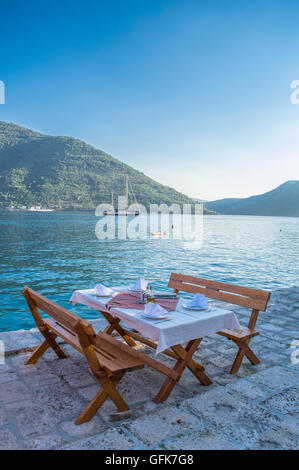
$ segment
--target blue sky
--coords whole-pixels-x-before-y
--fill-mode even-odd
[[[290,103],[291,82],[299,79],[298,41],[299,4],[296,0],[208,1],[177,0],[69,1],[27,1],[2,2],[0,38],[0,78],[6,85],[6,103],[0,106],[0,120],[12,122],[49,134],[74,136],[90,143],[158,180],[194,197],[213,199],[224,197],[242,197],[267,191],[289,179],[299,179],[299,106]]]

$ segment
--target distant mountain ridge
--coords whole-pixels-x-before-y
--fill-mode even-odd
[[[183,204],[187,203],[194,204],[194,200],[170,187],[160,184],[139,171],[86,143],[80,140],[70,137],[58,137],[41,134],[14,124],[0,121],[0,207],[14,206],[15,207],[39,205],[46,207],[54,206],[59,209],[86,210],[94,210],[99,203],[110,203],[112,189],[114,193],[114,200],[117,205],[117,195],[125,195],[125,177],[127,173],[138,202],[148,207],[152,204]],[[129,203],[135,202],[131,199]]]
[[[222,199],[204,203],[207,209],[215,211],[220,214],[243,215],[279,216],[299,216],[299,180],[292,180],[284,183],[272,190],[263,194],[253,196],[246,198],[230,198]]]

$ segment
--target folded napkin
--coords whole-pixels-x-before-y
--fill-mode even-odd
[[[140,290],[145,291],[147,289],[148,281],[145,281],[147,280],[140,278],[135,284],[130,287],[130,290]]]
[[[208,308],[208,302],[206,297],[202,294],[198,294],[200,293],[194,295],[191,301],[187,303],[187,306],[193,308],[191,307],[204,308],[202,309]]]
[[[165,316],[168,312],[167,310],[162,307],[158,304],[154,302],[150,302],[146,304],[145,303],[144,312],[147,316],[151,316],[153,318],[159,318]]]
[[[96,284],[95,288],[94,289],[95,295],[104,296],[111,296],[114,292],[113,290],[107,287],[102,284]]]

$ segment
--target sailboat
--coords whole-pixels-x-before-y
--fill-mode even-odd
[[[125,209],[123,209],[119,210],[119,209],[114,207],[114,193],[112,189],[111,202],[111,204],[113,208],[112,210],[108,210],[104,211],[104,215],[125,216],[135,216],[139,215],[139,211],[138,210],[134,211],[129,211],[128,208],[129,187],[129,182],[128,175],[126,175],[126,205]],[[130,187],[134,197],[135,203],[137,205],[137,201],[130,182]]]

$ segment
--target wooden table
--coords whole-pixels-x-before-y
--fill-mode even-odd
[[[111,336],[113,332],[117,332],[134,351],[134,355],[150,366],[166,376],[166,379],[154,399],[157,404],[166,400],[187,367],[201,384],[206,386],[211,384],[212,380],[208,377],[203,366],[194,360],[193,356],[205,335],[215,333],[221,329],[231,327],[236,328],[240,327],[238,321],[233,312],[215,307],[211,308],[209,312],[191,312],[183,307],[185,301],[180,299],[175,311],[170,313],[172,320],[148,320],[142,316],[142,310],[118,308],[106,308],[106,304],[112,297],[95,297],[93,289],[74,291],[70,302],[83,304],[98,310],[103,317],[107,320],[108,324],[104,331]],[[135,349],[138,341],[175,360],[174,368],[171,368]],[[112,289],[118,292],[128,290],[128,286],[117,286]],[[129,329],[121,325],[122,321],[134,329]]]

